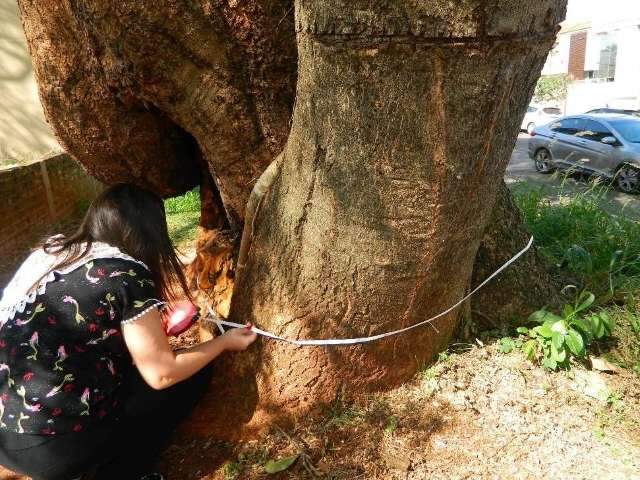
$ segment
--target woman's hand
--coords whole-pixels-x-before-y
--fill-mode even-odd
[[[157,308],[153,308],[135,321],[124,324],[122,328],[123,337],[134,361],[143,378],[152,388],[160,390],[171,386],[190,377],[226,350],[233,351],[245,350],[249,345],[255,341],[257,334],[246,328],[232,329],[221,336],[177,352],[173,351],[169,343],[162,324],[160,314]]]
[[[227,331],[220,337],[224,344],[225,350],[234,351],[242,351],[247,349],[249,345],[255,341],[257,337],[256,333],[247,328],[235,328]]]

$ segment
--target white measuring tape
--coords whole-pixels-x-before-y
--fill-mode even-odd
[[[350,345],[370,342],[397,335],[427,324],[431,324],[435,320],[449,313],[458,307],[493,279],[501,273],[529,250],[533,243],[534,238],[531,237],[526,247],[509,260],[490,276],[457,303],[446,310],[429,319],[407,327],[389,332],[367,337],[344,339],[293,339],[282,337],[254,326],[249,328],[258,335],[300,346],[346,345]],[[210,317],[204,317],[208,320],[216,324],[222,333],[224,333],[224,326],[236,328],[248,328],[245,325],[220,319],[215,313],[212,308],[208,306]]]

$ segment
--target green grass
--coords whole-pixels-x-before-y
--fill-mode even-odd
[[[195,240],[197,228],[200,218],[200,200],[199,187],[180,196],[165,200],[165,207],[169,234],[174,245],[178,247],[187,245]]]
[[[180,196],[171,198],[165,200],[165,209],[167,214],[172,214],[197,211],[200,212],[200,198],[199,187],[196,188]]]
[[[568,196],[548,197],[544,189],[531,189],[526,184],[514,187],[514,197],[520,208],[542,254],[575,281],[577,289],[585,289],[594,293],[598,299],[594,305],[596,310],[604,310],[616,323],[610,350],[605,356],[619,365],[635,371],[640,375],[640,266],[640,223],[625,217],[623,210],[617,216],[608,212],[603,208],[606,189],[595,185],[585,192]]]
[[[578,194],[559,202],[546,199],[544,189],[529,190],[516,188],[514,194],[517,203],[520,207],[542,253],[549,260],[567,271],[581,283],[580,287],[585,287],[598,295],[617,290],[635,291],[640,287],[640,223],[626,218],[622,215],[612,215],[602,208],[604,189],[595,187],[585,192]]]

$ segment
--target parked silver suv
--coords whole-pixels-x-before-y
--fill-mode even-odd
[[[537,127],[529,141],[529,155],[534,161],[536,170],[542,173],[548,173],[556,169],[568,169],[601,176],[612,180],[617,188],[626,193],[637,192],[640,187],[640,119],[629,115],[607,114],[567,116],[542,127]]]

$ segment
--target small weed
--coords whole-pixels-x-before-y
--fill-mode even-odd
[[[333,426],[340,427],[353,425],[362,421],[365,416],[365,411],[362,409],[354,405],[345,405],[342,400],[339,398],[329,406],[327,413],[327,419],[324,426],[328,428]]]
[[[628,408],[624,401],[624,395],[620,392],[616,391],[612,391],[607,394],[606,403],[596,414],[596,424],[594,432],[597,438],[601,439],[605,436],[608,429],[613,428],[617,430],[624,427],[636,428],[637,422],[634,416],[628,415]]]
[[[427,395],[432,395],[438,388],[437,376],[441,373],[442,366],[447,364],[453,359],[447,350],[446,350],[439,353],[434,364],[428,367],[424,366],[420,370],[420,376]]]
[[[243,470],[242,465],[238,462],[231,462],[224,465],[223,472],[225,480],[235,480],[239,478]]]
[[[623,398],[623,394],[619,392],[613,391],[615,392],[610,392],[607,397],[606,402],[608,405],[614,408],[620,405],[620,401],[621,402]]]
[[[421,371],[421,375],[423,379],[424,380],[429,381],[435,379],[437,375],[436,366],[434,365]]]
[[[224,465],[223,469],[224,479],[227,480],[237,480],[244,477],[244,474],[248,469],[256,467],[261,467],[268,457],[268,451],[264,448],[251,448],[238,454],[237,459]]]
[[[521,339],[519,338],[514,339],[510,337],[504,337],[499,340],[498,345],[498,350],[502,353],[507,354],[516,349],[521,348],[523,343]]]
[[[436,364],[431,367],[421,370],[420,374],[424,387],[426,394],[430,396],[435,392],[438,387],[437,377],[439,372]]]
[[[614,319],[604,310],[594,313],[587,313],[595,301],[595,296],[587,291],[582,291],[576,298],[574,304],[566,304],[563,309],[561,315],[557,315],[544,309],[534,312],[529,318],[529,324],[535,324],[535,327],[520,326],[516,330],[522,337],[515,340],[507,337],[500,340],[499,350],[505,353],[519,347],[531,362],[537,361],[547,370],[569,369],[571,358],[585,358],[589,346],[596,340],[602,340],[610,336],[614,327]],[[522,343],[517,344],[518,340]]]
[[[447,351],[443,351],[438,354],[438,357],[437,362],[447,362],[450,358],[450,356],[448,352]]]
[[[387,420],[387,425],[385,426],[384,431],[385,435],[390,435],[394,433],[398,426],[398,421],[397,417],[393,416],[389,416]]]
[[[612,346],[611,350],[604,355],[608,361],[621,367],[629,369],[640,375],[640,331],[637,330],[640,326],[640,312],[638,309],[639,305],[635,299],[631,299],[626,305],[622,306],[615,305],[607,308],[607,312],[614,320],[616,325],[615,338],[615,342]]]

